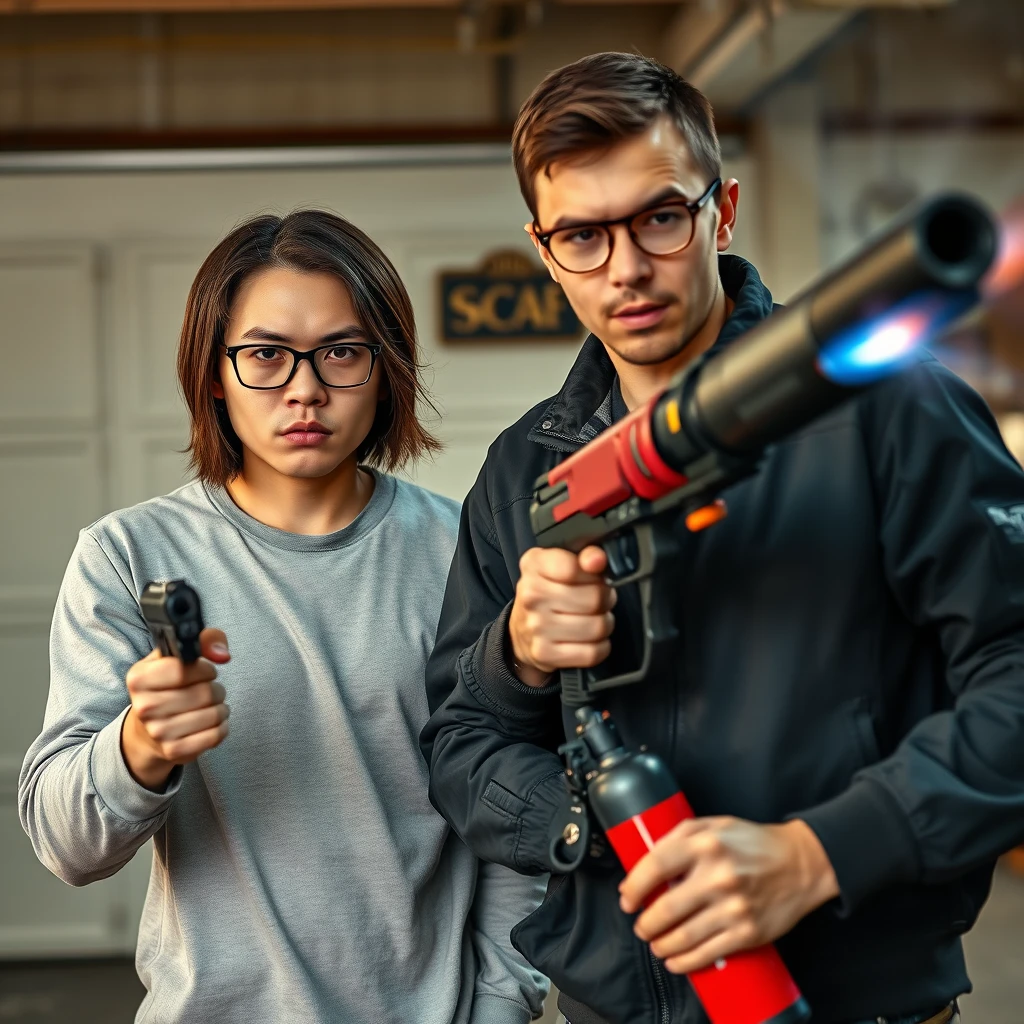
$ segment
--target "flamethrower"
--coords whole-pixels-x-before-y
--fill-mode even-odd
[[[741,338],[688,364],[667,388],[536,481],[530,520],[539,546],[576,550],[600,544],[607,556],[610,585],[638,584],[644,637],[641,664],[631,671],[604,677],[592,670],[564,670],[561,675],[562,702],[575,710],[577,739],[561,748],[577,815],[588,804],[627,873],[672,827],[694,814],[666,766],[654,755],[623,746],[608,715],[591,706],[597,692],[656,676],[678,639],[672,607],[678,593],[669,574],[658,569],[678,552],[674,533],[680,516],[691,531],[703,530],[727,514],[719,493],[755,472],[768,447],[809,425],[866,387],[906,365],[922,345],[977,302],[979,285],[997,250],[997,230],[987,211],[966,196],[937,197]],[[773,945],[736,954],[688,977],[713,1024],[794,1024],[809,1018],[809,1009]],[[579,865],[586,849],[572,823],[552,848],[552,860],[566,871]]]

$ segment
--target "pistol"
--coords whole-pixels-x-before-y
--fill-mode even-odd
[[[196,661],[200,654],[199,636],[204,627],[200,600],[196,591],[181,579],[163,582],[150,582],[145,585],[140,601],[141,610],[156,647],[166,657],[175,657],[187,664]]]

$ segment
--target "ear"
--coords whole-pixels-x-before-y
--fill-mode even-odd
[[[551,258],[549,253],[545,246],[542,245],[537,235],[534,227],[532,223],[527,223],[524,227],[545,266],[548,270],[551,277],[556,283],[560,283],[557,274],[557,266]]]
[[[390,400],[391,396],[391,391],[388,379],[386,375],[382,374],[378,389],[377,400],[377,404],[382,404]]]
[[[740,190],[739,181],[733,177],[723,182],[719,194],[718,217],[718,225],[716,231],[716,238],[717,250],[721,252],[728,249],[732,241],[736,221]]]
[[[217,399],[223,400],[225,396],[223,386],[220,380],[215,379],[215,380],[211,382],[211,392],[216,400]]]

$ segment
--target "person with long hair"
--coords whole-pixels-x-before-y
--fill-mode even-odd
[[[422,391],[412,304],[392,264],[372,241],[349,222],[323,211],[301,211],[285,217],[259,216],[231,232],[203,262],[187,299],[177,370],[191,420],[190,457],[196,479],[172,493],[106,516],[82,531],[57,600],[51,636],[51,683],[43,730],[26,755],[19,788],[21,820],[43,865],[78,886],[115,874],[153,837],[152,875],[138,940],[137,967],[147,992],[136,1019],[151,1024],[299,1022],[306,1024],[522,1024],[539,1014],[548,982],[510,947],[509,929],[538,905],[538,881],[477,861],[431,805],[416,735],[429,716],[423,680],[458,528],[459,505],[389,474],[410,460],[440,448],[416,414]],[[200,634],[202,657],[190,665],[155,652],[138,603],[147,581],[183,579],[198,591],[209,627]]]

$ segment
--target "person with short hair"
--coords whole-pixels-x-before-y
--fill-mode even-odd
[[[812,1009],[813,1024],[948,1024],[969,984],[959,935],[971,927],[987,895],[996,857],[1024,837],[1024,537],[1012,511],[1024,507],[1024,475],[1003,445],[989,409],[969,387],[929,356],[769,449],[757,473],[727,490],[729,517],[704,533],[678,528],[679,560],[661,568],[679,580],[674,657],[657,679],[600,693],[628,747],[646,746],[666,762],[698,816],[666,834],[626,877],[607,848],[595,843],[573,875],[561,874],[570,801],[558,746],[576,735],[573,713],[559,704],[558,670],[602,665],[601,676],[637,668],[642,628],[635,588],[610,589],[604,550],[537,549],[528,515],[536,481],[624,415],[655,397],[682,367],[716,354],[773,312],[772,298],[752,264],[727,254],[737,217],[739,182],[723,175],[710,105],[671,69],[638,54],[600,53],[551,72],[525,101],[512,135],[515,169],[531,215],[528,236],[590,334],[560,392],[529,411],[494,442],[466,503],[428,676],[432,716],[421,737],[434,803],[481,858],[526,872],[553,872],[544,905],[513,931],[514,945],[560,989],[559,1004],[571,1024],[701,1024],[706,1018],[683,975],[773,940]]]
[[[423,677],[456,536],[458,505],[389,473],[440,446],[416,416],[422,388],[412,304],[392,264],[366,235],[340,216],[311,210],[249,220],[220,242],[201,266],[188,297],[178,355],[179,379],[190,414],[192,482],[168,495],[107,515],[82,531],[61,588],[51,630],[51,682],[43,730],[27,753],[19,785],[20,817],[41,862],[69,884],[83,885],[116,873],[153,837],[152,871],[135,961],[147,991],[136,1020],[154,1024],[309,1022],[315,1024],[523,1024],[540,1013],[548,982],[509,946],[509,930],[538,904],[543,883],[476,860],[430,805],[416,735],[428,716]],[[138,600],[148,581],[183,579],[197,590],[208,627],[200,636],[203,657],[189,665],[154,651]]]

